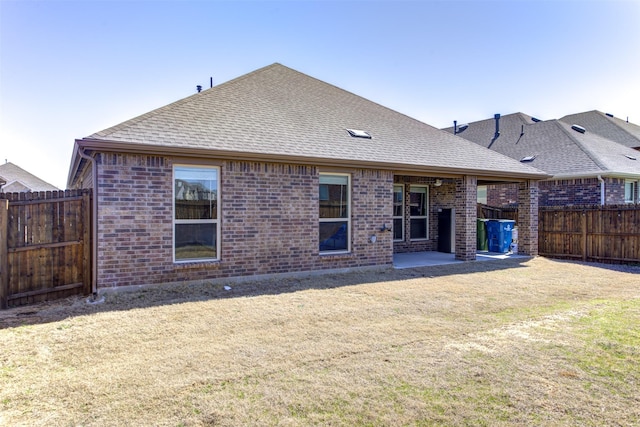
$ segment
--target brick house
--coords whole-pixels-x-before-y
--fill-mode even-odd
[[[326,270],[341,271],[358,268],[375,268],[392,265],[394,252],[436,250],[440,233],[435,219],[441,211],[452,212],[455,231],[451,250],[460,261],[476,259],[476,190],[479,182],[513,182],[520,188],[520,252],[537,255],[537,181],[548,176],[534,168],[488,150],[341,89],[275,63],[87,137],[76,140],[68,178],[69,188],[93,188],[95,201],[94,282],[98,288],[244,276],[257,276]]]
[[[448,128],[444,130],[544,171],[553,176],[539,182],[539,206],[556,206],[639,203],[638,183],[640,179],[640,153],[632,147],[640,146],[640,139],[635,141],[634,136],[640,127],[618,120],[599,112],[589,112],[553,120],[542,121],[522,113],[511,114],[504,116],[496,114],[494,118]],[[517,186],[512,185],[492,185],[479,188],[479,202],[493,206],[504,207],[517,205]],[[584,126],[574,124],[571,119],[580,119]]]

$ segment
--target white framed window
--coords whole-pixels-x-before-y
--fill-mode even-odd
[[[483,204],[487,205],[487,186],[485,185],[478,185],[477,188],[477,203]]]
[[[404,241],[404,185],[394,185],[393,188],[393,241]]]
[[[638,189],[638,181],[629,180],[625,180],[624,189],[624,199],[625,203],[635,203],[636,201],[636,196]]]
[[[348,174],[330,173],[321,173],[319,179],[319,253],[347,253],[351,251],[350,242],[351,217],[350,206],[350,187],[351,176]]]
[[[409,200],[410,218],[410,236],[411,240],[423,240],[428,239],[428,186],[412,186],[410,188]]]
[[[174,262],[210,261],[219,259],[219,247],[220,223],[219,219],[220,199],[220,171],[218,167],[181,165],[175,165],[173,169],[174,195],[174,215],[173,234]]]

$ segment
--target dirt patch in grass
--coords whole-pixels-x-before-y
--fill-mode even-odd
[[[107,295],[104,303],[94,306],[79,298],[0,312],[0,425],[188,425],[632,425],[640,423],[640,353],[640,269],[534,259],[471,263],[374,273],[358,273],[236,284],[226,291],[223,284],[164,286],[133,293]]]

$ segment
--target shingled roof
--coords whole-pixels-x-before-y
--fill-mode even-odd
[[[517,160],[522,160],[550,174],[555,178],[567,178],[603,175],[625,177],[640,177],[640,156],[637,151],[587,130],[583,133],[573,129],[571,125],[559,120],[540,121],[522,113],[515,113],[499,117],[499,134],[496,138],[496,118],[469,123],[467,128],[457,134],[479,145],[501,153]],[[453,128],[447,128],[446,131],[453,133]]]
[[[0,165],[0,181],[4,181],[4,183],[0,189],[1,192],[14,192],[37,191],[55,191],[59,189],[16,165],[8,161],[7,163]]]
[[[481,147],[349,92],[276,63],[214,87],[76,141],[77,146],[98,150],[160,150],[167,154],[189,154],[214,157],[289,162],[306,162],[311,164],[394,169],[398,170],[483,175],[502,178],[541,179],[546,176],[543,172]],[[71,184],[80,160],[74,151],[69,178]],[[352,137],[346,129],[364,130],[371,138]]]
[[[640,126],[596,110],[564,116],[559,120],[569,124],[576,124],[583,127],[589,131],[606,138],[637,150],[640,150]]]

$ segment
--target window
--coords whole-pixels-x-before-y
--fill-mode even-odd
[[[487,205],[487,186],[485,185],[478,185],[477,188],[477,203],[483,204]]]
[[[219,167],[174,166],[174,258],[175,262],[214,260],[219,258]]]
[[[412,186],[410,190],[410,238],[414,240],[428,239],[428,187],[422,187]]]
[[[349,252],[350,248],[350,198],[349,194],[350,182],[350,176],[345,174],[320,174],[319,183],[319,251],[322,253]]]
[[[636,195],[638,186],[638,182],[636,181],[629,180],[625,180],[624,191],[624,199],[625,203],[634,203],[636,200]]]
[[[393,237],[394,241],[400,241],[404,240],[404,185],[393,185]]]

